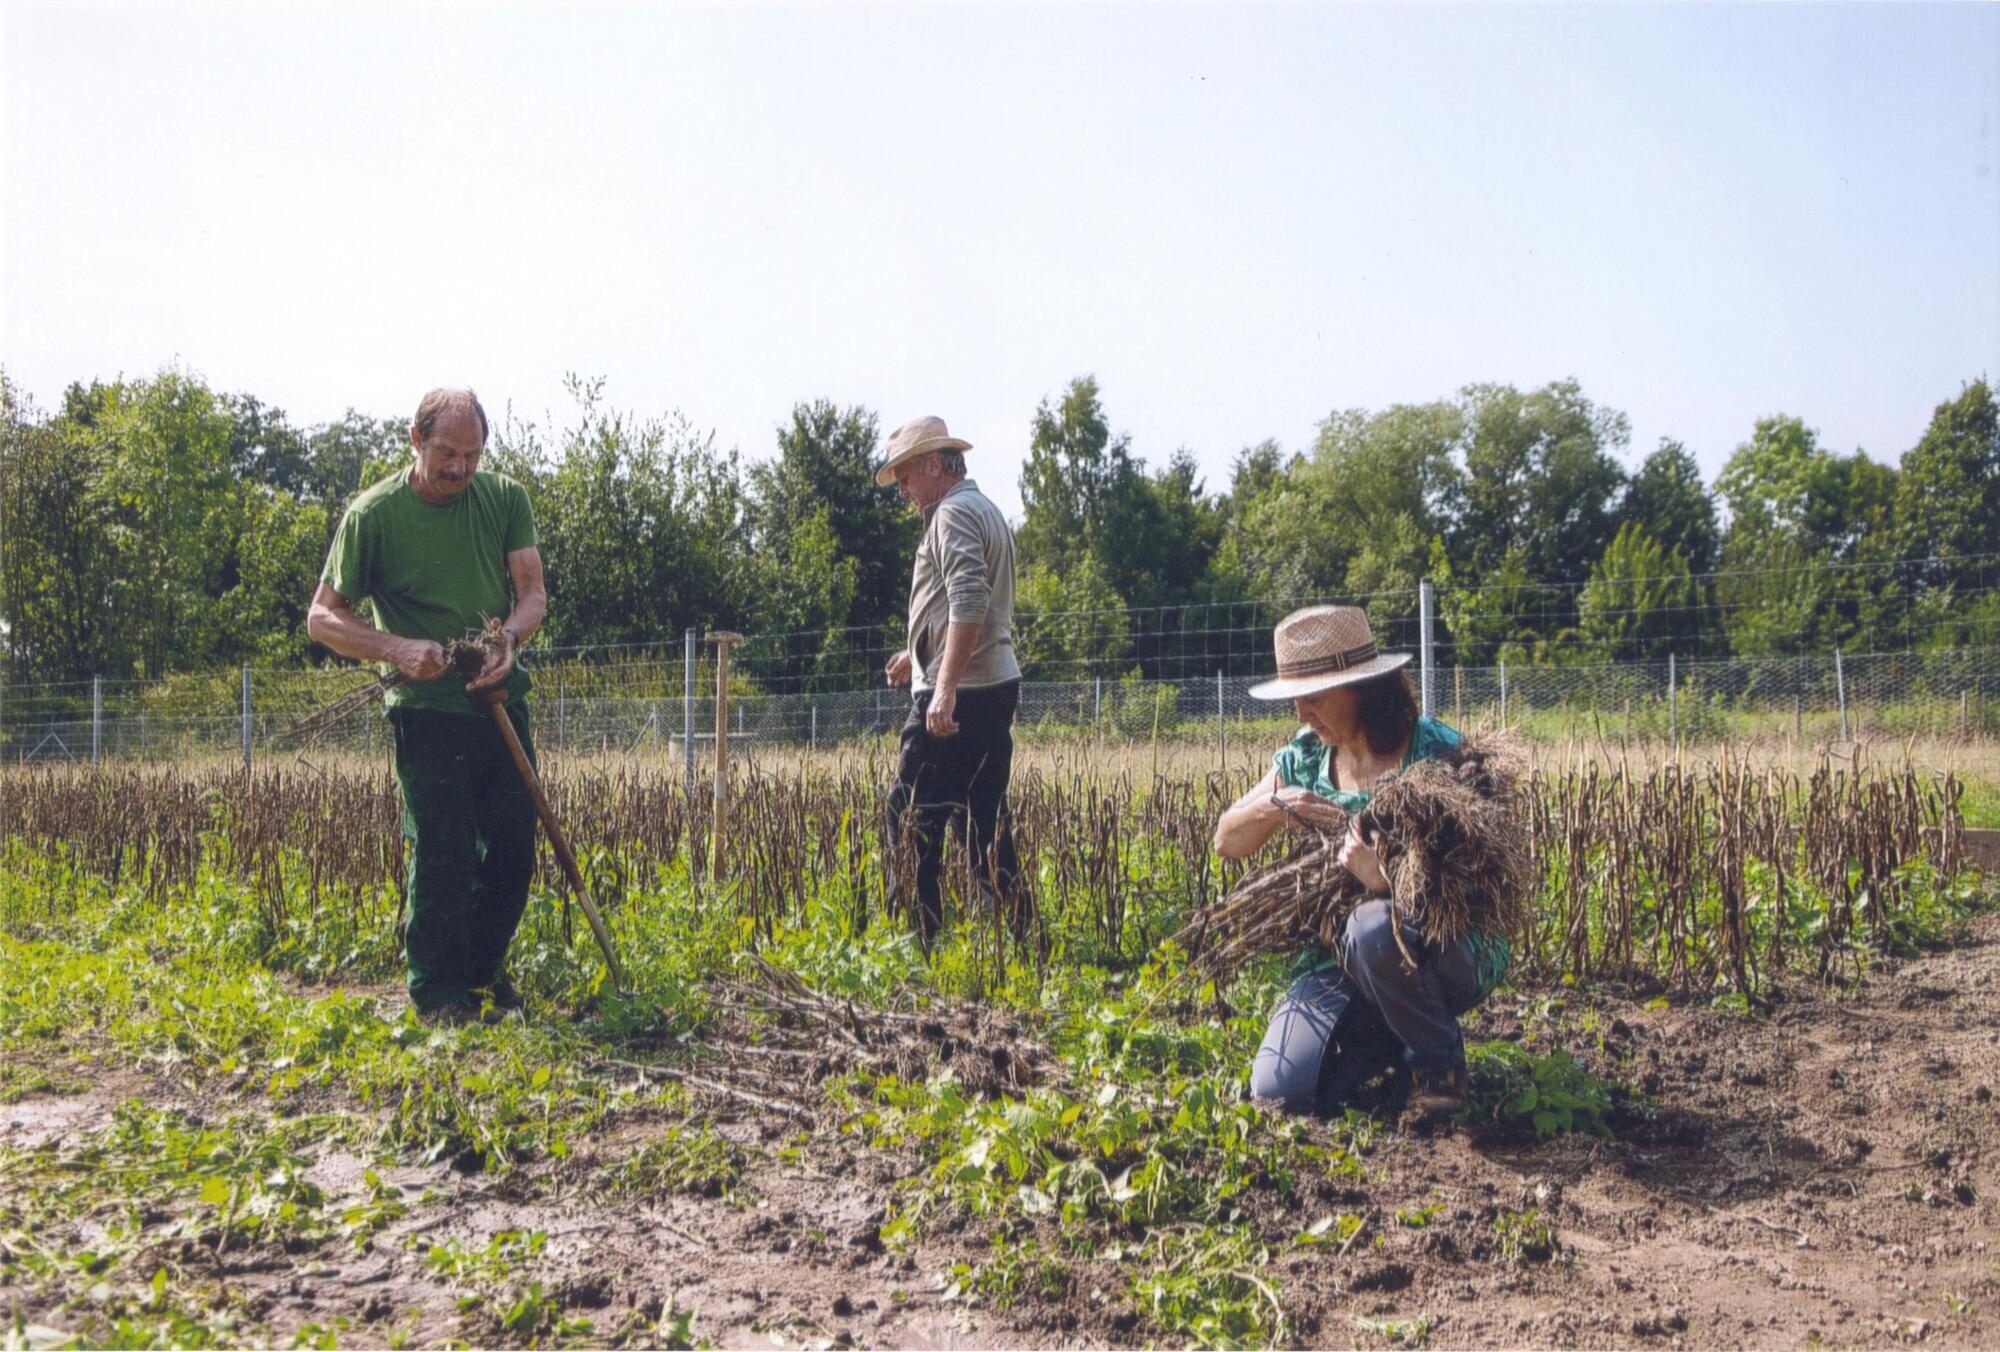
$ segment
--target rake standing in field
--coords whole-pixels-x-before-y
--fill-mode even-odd
[[[908,614],[909,647],[888,660],[885,673],[891,686],[912,685],[914,701],[902,731],[898,771],[887,804],[888,840],[914,836],[914,878],[908,876],[906,851],[891,848],[888,868],[889,906],[913,907],[926,948],[942,924],[940,876],[944,829],[949,822],[980,885],[1025,914],[1024,886],[1004,805],[1013,757],[1011,731],[1019,701],[1020,673],[1011,635],[1015,582],[1013,537],[1003,515],[966,475],[965,455],[971,444],[949,435],[943,419],[923,416],[894,430],[876,483],[891,486],[924,514],[925,526],[914,564]]]
[[[1363,610],[1325,605],[1293,612],[1275,632],[1278,677],[1250,688],[1253,698],[1293,701],[1304,728],[1274,756],[1273,769],[1224,813],[1217,823],[1214,848],[1225,857],[1247,857],[1288,821],[1347,826],[1337,860],[1369,893],[1350,913],[1335,953],[1311,948],[1294,965],[1292,986],[1275,1011],[1252,1067],[1252,1092],[1300,1113],[1332,1108],[1399,1058],[1414,1071],[1413,1109],[1424,1114],[1457,1110],[1468,1094],[1465,1054],[1457,1018],[1485,998],[1502,977],[1512,954],[1504,935],[1475,925],[1446,943],[1432,943],[1394,907],[1375,838],[1364,838],[1365,811],[1379,785],[1420,762],[1451,755],[1461,734],[1439,720],[1421,717],[1403,667],[1409,656],[1379,654]]]
[[[526,753],[534,757],[526,699],[531,680],[514,655],[545,617],[546,595],[531,506],[523,487],[502,475],[477,471],[487,437],[487,417],[471,390],[438,388],[423,397],[410,432],[415,463],[362,491],[348,507],[336,534],[306,621],[309,636],[345,657],[389,663],[409,679],[384,697],[394,734],[404,832],[410,843],[405,949],[409,995],[420,1014],[448,1017],[478,1010],[482,991],[501,1009],[519,1004],[503,962],[523,912],[534,863],[536,810],[497,725],[475,701],[501,701]],[[502,641],[470,683],[450,678],[443,645],[503,614]],[[373,626],[354,613],[365,597],[373,609]]]

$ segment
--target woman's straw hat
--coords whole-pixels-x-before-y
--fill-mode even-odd
[[[933,451],[947,450],[968,451],[972,444],[949,435],[945,422],[936,416],[925,416],[907,422],[891,433],[887,446],[887,458],[875,476],[878,486],[889,487],[895,483],[894,469],[902,463]]]
[[[1364,610],[1349,606],[1317,606],[1298,610],[1285,617],[1276,627],[1274,636],[1277,664],[1277,678],[1251,686],[1248,692],[1253,698],[1272,701],[1296,699],[1397,670],[1410,661],[1410,654],[1379,654]]]

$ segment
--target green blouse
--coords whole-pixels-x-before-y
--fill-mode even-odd
[[[1301,729],[1296,737],[1272,757],[1279,786],[1301,788],[1334,802],[1352,814],[1365,809],[1373,795],[1367,790],[1337,788],[1334,779],[1334,750],[1309,729]],[[1499,984],[1511,962],[1511,947],[1505,937],[1476,930],[1471,932],[1477,976],[1477,998],[1482,1000]],[[1418,718],[1402,768],[1440,756],[1459,744],[1463,735],[1445,723],[1429,717]],[[1303,952],[1292,968],[1292,979],[1314,972],[1337,968],[1338,959],[1316,946]]]

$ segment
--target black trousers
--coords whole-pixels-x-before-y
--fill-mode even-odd
[[[418,1010],[430,1010],[466,1000],[473,989],[491,987],[505,979],[505,956],[524,912],[535,863],[537,812],[501,734],[489,718],[417,708],[390,710],[403,807],[402,824],[408,842],[408,916],[404,934],[408,991]],[[526,702],[518,699],[505,706],[531,763],[535,755]]]
[[[934,737],[925,727],[932,692],[918,692],[902,730],[897,779],[887,799],[885,848],[889,910],[911,911],[927,948],[943,922],[940,880],[946,826],[964,852],[979,891],[1025,915],[1023,881],[1005,804],[1012,759],[1012,727],[1020,696],[1019,680],[958,692],[954,715],[960,730],[949,738]]]

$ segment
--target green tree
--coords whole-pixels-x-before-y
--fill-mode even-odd
[[[823,505],[789,527],[781,553],[759,551],[754,557],[762,628],[779,647],[774,651],[764,647],[749,654],[749,665],[780,690],[840,690],[871,683],[873,650],[854,641],[856,633],[845,624],[855,607],[860,567],[857,559],[846,552],[832,525],[830,507]]]
[[[1233,534],[1254,594],[1269,597],[1297,597],[1407,590],[1408,597],[1380,599],[1397,613],[1414,609],[1416,585],[1428,564],[1431,539],[1446,527],[1462,485],[1452,458],[1465,426],[1459,410],[1448,403],[1395,406],[1374,415],[1358,409],[1335,413],[1321,424],[1313,449],[1254,497]]]
[[[1681,552],[1664,546],[1630,520],[1618,532],[1594,568],[1579,601],[1579,626],[1585,653],[1590,660],[1606,662],[1659,662],[1675,651],[1686,652],[1691,639],[1698,642],[1707,610],[1701,603],[1700,591]]]
[[[222,573],[241,528],[241,499],[232,476],[233,421],[227,405],[194,375],[169,367],[152,379],[110,386],[90,431],[100,469],[90,493],[108,523],[117,572],[116,603],[132,633],[144,676],[157,679],[172,667],[204,664],[215,653],[225,620],[216,602],[222,588]]]
[[[75,387],[60,416],[41,415],[0,370],[0,645],[10,682],[67,682],[129,667],[116,601],[116,568],[106,521],[90,491],[98,476],[98,456],[87,427],[72,414],[91,415],[90,397]]]
[[[568,386],[578,406],[576,420],[549,444],[548,433],[532,422],[510,422],[500,430],[491,453],[494,467],[522,479],[533,499],[550,598],[546,635],[557,645],[653,643],[689,627],[747,627],[755,612],[755,575],[746,522],[745,498],[736,455],[717,452],[711,435],[698,434],[679,414],[663,419],[634,418],[603,404],[603,381],[571,378]]]
[[[1128,605],[1149,607],[1171,606],[1212,598],[1208,575],[1223,534],[1223,516],[1219,503],[1206,494],[1193,454],[1183,447],[1158,472],[1129,477],[1120,496],[1126,507],[1109,521],[1093,551]]]
[[[1059,401],[1042,400],[1032,422],[1029,453],[1020,478],[1024,517],[1016,542],[1023,559],[1058,572],[1077,566],[1085,554],[1097,554],[1100,565],[1105,561],[1098,547],[1121,500],[1129,499],[1136,471],[1130,454],[1129,437],[1112,437],[1094,375],[1074,378]]]
[[[850,606],[825,618],[830,626],[878,626],[900,615],[905,602],[914,552],[922,531],[922,519],[895,494],[874,484],[879,437],[877,416],[861,406],[841,408],[826,399],[794,405],[789,423],[778,430],[778,457],[750,469],[749,527],[756,549],[765,559],[800,568],[845,565],[852,576]],[[765,622],[788,630],[810,627],[776,612]],[[828,542],[807,528],[818,520],[830,531],[831,553],[821,556]],[[823,598],[831,576],[815,581]]]
[[[223,397],[221,403],[231,422],[229,458],[233,472],[241,479],[270,486],[294,498],[310,495],[314,487],[312,461],[307,437],[292,427],[282,410],[266,405],[250,394]]]
[[[337,525],[339,513],[354,495],[397,469],[407,469],[413,454],[408,438],[409,420],[372,417],[350,408],[337,420],[311,429],[305,436],[308,471],[300,496],[329,505],[330,515]]]
[[[1076,569],[1087,556],[1110,589],[1134,607],[1171,606],[1214,595],[1209,573],[1223,536],[1222,507],[1205,492],[1193,454],[1180,448],[1157,473],[1132,455],[1128,437],[1112,437],[1094,376],[1074,379],[1059,402],[1044,400],[1036,412],[1022,484],[1025,518],[1016,538],[1022,562],[1061,573]]]
[[[1982,589],[1995,570],[1992,556],[2000,553],[2000,405],[1986,379],[1965,385],[1957,398],[1938,405],[1920,441],[1902,456],[1893,510],[1902,554],[1932,560],[1920,566],[1912,580],[1923,588],[1963,594]]]
[[[1704,486],[1694,456],[1679,442],[1663,437],[1658,448],[1648,456],[1629,485],[1618,515],[1622,524],[1634,525],[1667,550],[1680,552],[1694,575],[1715,571],[1720,537],[1714,500]]]
[[[1115,676],[1131,657],[1130,620],[1119,597],[1093,556],[1086,554],[1071,568],[1059,571],[1036,563],[1022,573],[1017,589],[1016,646],[1025,679],[1033,681],[1070,681]]]
[[[1584,576],[1613,534],[1613,507],[1625,476],[1612,454],[1629,442],[1629,424],[1623,414],[1591,403],[1574,379],[1558,381],[1525,395],[1508,385],[1474,385],[1459,398],[1469,437],[1464,450],[1464,507],[1453,536],[1454,558],[1468,565],[1472,575],[1484,577],[1508,553],[1519,550],[1537,581],[1566,581]]]
[[[325,503],[300,500],[269,484],[239,484],[241,531],[232,547],[233,560],[219,601],[223,617],[219,640],[208,660],[233,663],[294,664],[303,661],[311,645],[305,634],[305,615],[325,557],[332,517]]]
[[[1529,576],[1525,554],[1518,548],[1503,556],[1482,581],[1463,585],[1441,537],[1433,537],[1428,575],[1436,591],[1439,617],[1448,638],[1450,659],[1465,666],[1491,666],[1503,657],[1516,662],[1534,650],[1542,635],[1537,616],[1547,608],[1546,589]]]
[[[1895,536],[1890,519],[1896,497],[1895,471],[1857,452],[1842,457],[1821,447],[1815,432],[1794,416],[1778,415],[1758,420],[1751,440],[1738,446],[1716,482],[1729,514],[1722,550],[1726,576],[1718,580],[1717,603],[1725,614],[1731,648],[1747,656],[1824,651],[1837,645],[1898,646],[1906,639],[1904,592],[1892,566]]]

